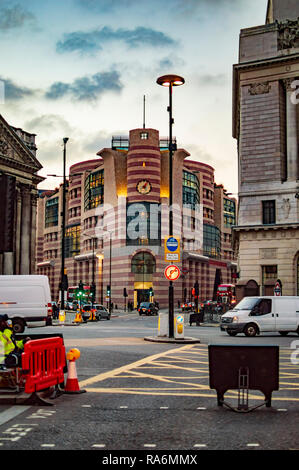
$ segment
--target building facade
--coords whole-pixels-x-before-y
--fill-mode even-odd
[[[42,167],[36,157],[35,134],[31,134],[21,129],[10,126],[0,114],[0,195],[1,203],[0,208],[1,216],[0,239],[0,274],[31,274],[35,272],[35,255],[37,198],[38,196],[37,185],[44,179],[36,174]]]
[[[167,307],[169,282],[164,276],[165,267],[171,262],[166,262],[164,256],[164,241],[169,235],[169,215],[168,208],[169,186],[169,163],[168,140],[160,138],[157,129],[132,129],[127,137],[113,137],[111,147],[100,150],[95,159],[78,163],[70,167],[67,197],[66,252],[65,262],[69,286],[78,286],[80,279],[86,285],[96,284],[96,302],[105,303],[107,286],[111,286],[111,301],[120,308],[129,301],[136,307],[139,302],[152,299],[158,301],[161,307]],[[174,236],[180,239],[181,252],[179,265],[183,274],[175,283],[175,302],[190,300],[195,281],[199,282],[201,300],[215,297],[215,280],[231,283],[236,266],[230,241],[232,220],[225,218],[224,206],[231,202],[235,218],[236,213],[235,200],[229,197],[222,186],[216,186],[214,180],[214,170],[211,166],[189,159],[190,155],[185,149],[176,149],[173,155],[173,218]],[[61,259],[61,225],[62,185],[54,191],[44,192],[38,200],[37,271],[49,277],[54,301],[58,299]],[[217,193],[217,209],[215,205],[215,193]],[[124,288],[129,296],[124,298]]]
[[[238,298],[247,295],[274,295],[274,288],[278,281],[283,295],[299,295],[299,159],[298,155],[299,123],[298,89],[299,83],[299,2],[291,0],[269,0],[265,25],[241,30],[240,37],[239,63],[234,66],[233,136],[238,140],[239,160],[239,204],[238,225],[234,229],[235,244],[238,249],[240,278],[238,284]]]

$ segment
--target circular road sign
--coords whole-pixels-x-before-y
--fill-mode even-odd
[[[166,246],[168,250],[172,252],[177,251],[178,247],[179,244],[177,239],[173,237],[169,237],[166,242]]]
[[[177,280],[180,276],[180,270],[177,266],[173,265],[170,265],[166,267],[164,273],[165,276],[168,280],[173,281]]]

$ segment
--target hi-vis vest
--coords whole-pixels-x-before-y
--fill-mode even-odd
[[[13,331],[10,329],[5,329],[2,333],[0,330],[0,364],[4,362],[5,357],[15,350],[17,346],[19,349],[23,349],[24,345],[22,340],[20,341],[15,341],[13,334]]]

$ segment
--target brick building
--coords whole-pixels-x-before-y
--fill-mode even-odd
[[[235,241],[239,251],[239,265],[240,279],[238,285],[238,296],[253,294],[273,294],[274,286],[278,280],[281,285],[283,295],[299,295],[299,163],[298,150],[299,128],[299,110],[296,90],[299,84],[299,2],[292,0],[269,0],[265,25],[241,30],[240,37],[239,64],[234,65],[233,82],[234,97],[233,104],[233,136],[238,140],[239,156],[239,203],[238,226],[234,229]]]
[[[124,306],[124,287],[128,294],[127,300],[135,304],[149,298],[150,288],[154,293],[154,299],[163,307],[168,305],[168,282],[164,276],[164,270],[168,263],[164,259],[164,240],[168,235],[168,205],[169,185],[168,168],[169,164],[168,141],[159,137],[159,132],[154,129],[135,129],[130,131],[129,137],[113,137],[111,147],[100,150],[95,159],[81,162],[70,167],[67,193],[66,254],[66,264],[69,286],[76,286],[81,279],[85,285],[90,285],[94,278],[96,285],[96,301],[105,303],[107,285],[111,285],[111,301],[119,306]],[[235,200],[228,195],[222,186],[214,186],[214,169],[209,165],[189,159],[190,155],[185,149],[177,149],[173,156],[173,177],[174,233],[181,241],[181,259],[179,265],[184,272],[175,285],[175,302],[189,299],[196,279],[199,283],[201,300],[212,298],[215,294],[215,279],[231,283],[236,267],[229,238],[224,238],[224,234],[231,235],[231,226],[235,219]],[[53,299],[58,299],[60,275],[62,186],[53,191],[43,192],[38,202],[37,271],[49,276]],[[233,208],[233,219],[225,218],[225,209],[230,202]],[[217,193],[217,209],[215,205],[215,193]]]

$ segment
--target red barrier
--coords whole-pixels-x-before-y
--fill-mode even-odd
[[[26,375],[25,392],[30,394],[34,392],[43,390],[49,387],[64,383],[64,368],[66,364],[65,349],[63,342],[63,338],[59,337],[52,337],[28,341],[24,346],[24,351],[22,354],[22,368]]]

